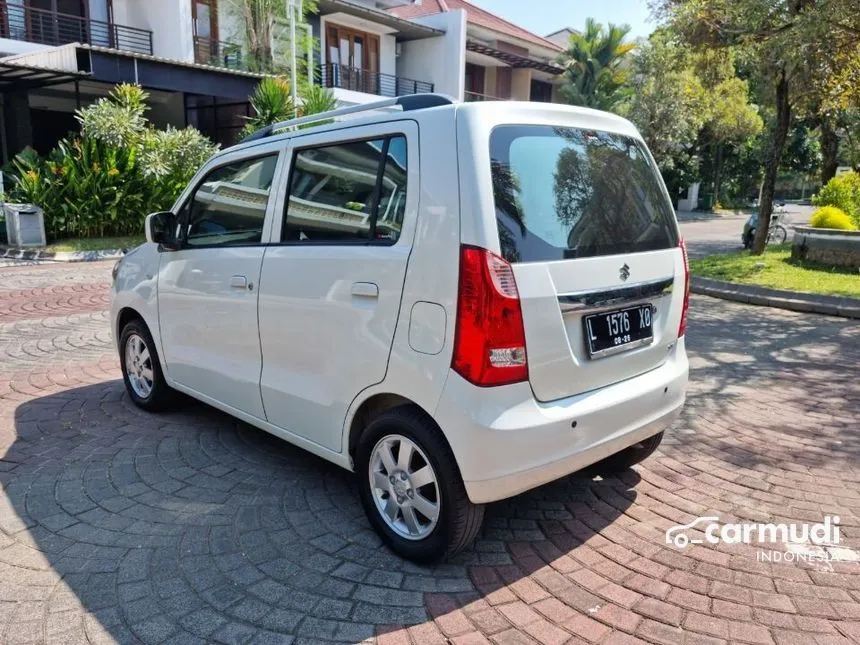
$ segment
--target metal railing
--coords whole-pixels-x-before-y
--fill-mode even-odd
[[[153,51],[153,33],[148,30],[102,21],[89,19],[79,16],[30,7],[19,3],[0,0],[0,37],[16,40],[55,46],[76,42],[151,55]]]
[[[335,63],[329,63],[319,66],[319,82],[323,87],[344,89],[391,97],[424,93],[431,93],[435,90],[433,83],[405,78],[373,71],[354,68]]]
[[[494,96],[490,95],[467,91],[463,93],[465,102],[497,101],[504,100],[499,97]]]
[[[247,66],[242,54],[241,46],[233,43],[215,40],[194,35],[195,62],[224,68],[245,70]]]

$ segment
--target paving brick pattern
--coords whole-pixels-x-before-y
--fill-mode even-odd
[[[618,477],[573,476],[488,508],[485,529],[472,550],[434,567],[416,567],[388,553],[365,522],[350,474],[196,402],[186,400],[172,413],[149,416],[133,407],[123,391],[105,312],[110,264],[22,266],[0,269],[0,643],[272,643],[376,640],[380,643],[703,643],[828,644],[860,642],[860,563],[775,564],[757,562],[753,546],[697,544],[680,551],[664,544],[666,528],[712,514],[726,521],[820,521],[825,514],[840,515],[843,547],[860,549],[860,326],[849,321],[732,304],[702,297],[694,298],[688,339],[693,380],[685,413],[655,457]]]

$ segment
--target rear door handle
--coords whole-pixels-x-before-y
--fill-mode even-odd
[[[241,275],[235,275],[230,278],[230,288],[248,289],[248,285],[247,278]]]
[[[356,297],[373,298],[378,298],[379,294],[379,288],[375,283],[363,282],[357,282],[352,285],[351,294]]]

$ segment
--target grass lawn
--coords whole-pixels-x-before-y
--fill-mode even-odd
[[[727,254],[714,255],[690,261],[692,275],[732,282],[757,285],[779,289],[803,292],[855,297],[860,298],[860,271],[854,269],[829,267],[807,262],[795,262],[791,260],[790,245],[769,248],[763,256],[752,256],[746,251]]]
[[[75,238],[58,241],[47,246],[45,250],[54,252],[95,251],[119,249],[131,249],[145,242],[145,237],[141,235],[139,236],[127,236],[96,238]]]

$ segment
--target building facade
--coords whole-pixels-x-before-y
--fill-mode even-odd
[[[44,154],[71,130],[76,130],[75,110],[106,95],[116,83],[137,82],[150,93],[150,119],[160,127],[193,125],[222,145],[232,144],[250,112],[248,98],[263,75],[250,71],[242,17],[232,0],[0,0],[0,151],[4,162],[28,145]],[[341,105],[356,104],[404,94],[440,92],[462,100],[512,99],[552,101],[561,70],[554,61],[562,47],[460,0],[318,0],[318,12],[307,21],[304,43],[317,42],[319,46],[298,51],[308,81],[330,88]],[[275,59],[286,61],[290,50],[289,24],[281,20],[271,36]]]
[[[466,34],[462,67],[464,84],[464,93],[455,97],[468,101],[499,100],[552,101],[556,99],[563,69],[556,61],[564,48],[561,44],[534,34],[464,0],[423,0],[418,3],[410,3],[388,10],[395,15],[413,20],[431,20],[463,13],[466,20]]]

